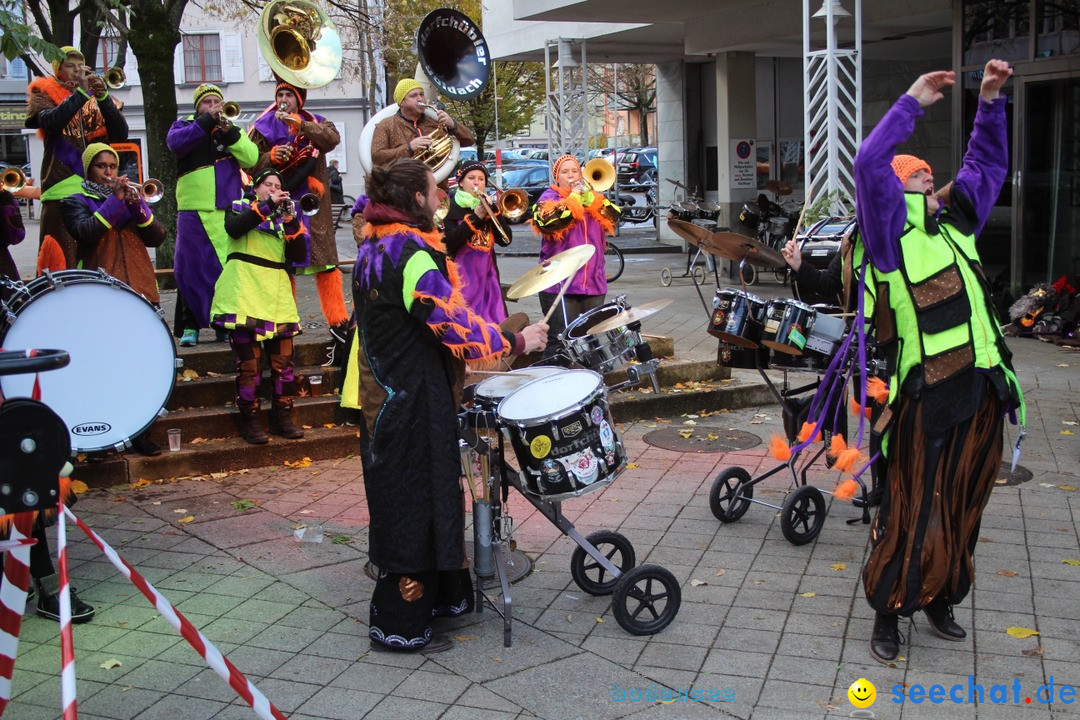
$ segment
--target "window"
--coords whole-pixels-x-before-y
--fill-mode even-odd
[[[98,42],[96,57],[93,67],[99,74],[104,72],[107,69],[116,66],[119,53],[119,39],[114,37],[101,37]]]
[[[220,36],[216,34],[185,34],[183,38],[184,78],[185,83],[196,84],[206,82],[223,82],[222,69]]]

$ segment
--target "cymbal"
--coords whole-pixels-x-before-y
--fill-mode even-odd
[[[786,196],[793,193],[793,188],[786,182],[779,180],[769,180],[764,184],[764,189],[779,196]]]
[[[711,233],[708,229],[690,222],[676,218],[669,217],[667,221],[669,227],[681,237],[696,246],[703,244],[707,239]]]
[[[591,245],[582,245],[570,248],[547,259],[525,273],[508,289],[506,296],[511,299],[517,299],[540,292],[572,276],[589,261],[595,252],[595,247]]]
[[[672,303],[674,299],[661,299],[635,307],[631,307],[592,327],[589,331],[589,335],[595,335],[614,330],[649,316],[658,312]]]
[[[783,258],[779,252],[750,237],[730,232],[713,232],[704,242],[705,248],[714,254],[738,262],[744,260],[751,264],[771,268],[783,268],[786,264]]]
[[[681,182],[671,178],[664,178],[669,182],[678,187],[688,192],[692,192],[690,188]]]

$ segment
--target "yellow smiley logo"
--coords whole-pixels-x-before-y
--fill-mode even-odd
[[[864,678],[860,678],[851,685],[848,690],[848,698],[852,705],[858,708],[862,709],[870,707],[876,701],[876,689],[874,685]]]
[[[551,439],[548,436],[540,435],[535,437],[530,444],[530,451],[533,456],[538,459],[542,459],[548,455],[551,449],[552,445]]]

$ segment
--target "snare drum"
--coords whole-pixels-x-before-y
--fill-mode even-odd
[[[502,400],[515,390],[534,380],[551,375],[567,372],[565,368],[549,366],[534,366],[523,368],[487,378],[476,385],[473,395],[475,401],[482,409],[494,411]]]
[[[41,399],[63,419],[70,434],[72,451],[84,452],[123,448],[125,443],[145,431],[161,413],[174,387],[177,362],[173,337],[158,311],[130,287],[101,271],[65,270],[38,278],[21,287],[5,305],[14,315],[14,322],[0,329],[0,344],[9,349],[59,348],[71,354],[68,366],[40,375]],[[0,377],[0,387],[6,397],[32,396],[35,375],[23,374]]]
[[[721,208],[718,204],[708,201],[702,201],[697,204],[697,217],[703,219],[715,222],[718,220]]]
[[[626,310],[629,306],[622,302],[614,302],[589,310],[570,323],[561,337],[563,344],[571,358],[579,365],[604,375],[623,366],[636,356],[635,349],[644,343],[639,331],[640,323],[636,322],[595,335],[589,334],[590,328]]]
[[[688,201],[680,201],[672,203],[669,216],[678,219],[690,222],[696,217],[698,217],[698,207],[696,203]]]
[[[787,235],[790,220],[788,218],[781,216],[773,216],[768,219],[768,231],[771,236],[776,237],[782,237]]]
[[[780,352],[795,355],[801,355],[806,345],[807,337],[812,329],[816,313],[812,307],[800,301],[789,299],[776,299],[769,303],[766,312],[764,329],[761,341],[763,345]]]
[[[740,222],[747,228],[755,232],[759,229],[761,218],[760,211],[756,203],[746,203],[743,206],[739,215]]]
[[[714,308],[707,331],[712,335],[727,343],[746,348],[756,348],[761,341],[766,302],[757,296],[734,288],[717,289],[713,302]]]
[[[508,395],[497,407],[498,421],[513,448],[521,469],[520,475],[524,491],[549,501],[558,501],[591,493],[611,483],[626,468],[626,454],[611,417],[602,376],[588,370],[570,370],[530,382]]]

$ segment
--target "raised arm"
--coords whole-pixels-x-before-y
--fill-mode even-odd
[[[1007,173],[1009,153],[1007,124],[1005,112],[1007,101],[1000,93],[1001,88],[1013,72],[1006,62],[999,60],[990,60],[985,67],[974,125],[962,166],[957,174],[952,192],[964,199],[953,204],[953,210],[970,214],[969,220],[972,227],[965,229],[975,234],[979,232],[987,220],[999,194]]]

